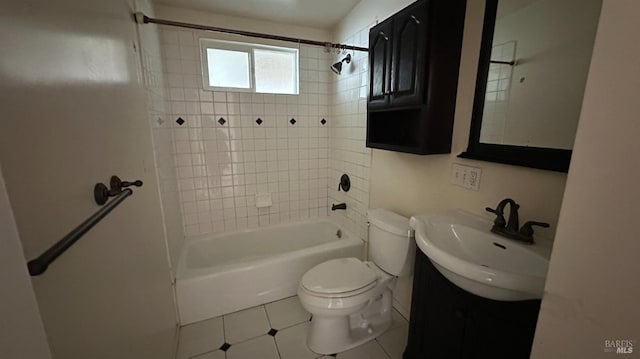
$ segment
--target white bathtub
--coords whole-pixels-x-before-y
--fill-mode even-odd
[[[187,241],[179,259],[176,280],[176,293],[181,325],[199,321],[295,295],[299,280],[308,269],[327,260],[342,257],[355,257],[362,258],[364,254],[364,243],[328,220],[282,225],[215,236],[192,238]]]

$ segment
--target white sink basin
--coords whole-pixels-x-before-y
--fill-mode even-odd
[[[410,227],[415,230],[415,238],[417,245],[429,258],[436,268],[449,280],[462,289],[485,298],[506,301],[515,301],[542,298],[551,250],[551,241],[535,234],[535,244],[522,243],[502,237],[490,232],[493,222],[486,218],[459,209],[443,212],[428,213],[411,217]]]

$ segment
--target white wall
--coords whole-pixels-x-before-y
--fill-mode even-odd
[[[156,5],[156,11],[157,17],[162,19],[206,25],[223,28],[262,33],[283,36],[313,40],[320,41],[330,41],[331,37],[331,33],[325,29],[287,24],[285,23],[234,16],[217,14],[211,12],[194,10],[164,5]]]
[[[369,208],[383,207],[403,215],[409,216],[431,210],[442,210],[452,208],[462,208],[482,215],[486,206],[495,206],[502,198],[513,197],[521,206],[520,211],[521,221],[538,220],[551,223],[551,229],[536,231],[542,235],[553,237],[561,203],[566,178],[565,174],[478,161],[458,159],[457,155],[465,150],[468,142],[484,12],[484,1],[468,1],[463,39],[452,150],[451,155],[438,155],[420,156],[373,149],[370,172]],[[362,0],[337,27],[335,38],[340,39],[348,38],[376,20],[383,20],[412,2],[400,1]],[[473,191],[454,186],[450,182],[451,167],[454,162],[481,168],[482,172],[479,191]],[[399,309],[410,307],[411,277],[400,282],[394,294]],[[358,121],[365,121],[362,115]]]
[[[601,4],[601,0],[539,0],[501,18],[497,19],[493,45],[515,41],[515,59],[519,62],[508,70],[513,70],[506,109],[506,120],[502,143],[523,146],[532,146],[571,149],[578,123],[583,96],[583,89],[586,81]],[[483,137],[485,125],[483,121]]]
[[[50,359],[51,355],[35,297],[25,263],[26,263],[17,231],[5,186],[4,178],[0,169],[0,262],[2,266],[0,273],[0,280],[3,284],[3,299],[0,303],[0,342],[0,357],[8,359],[20,358],[29,359]]]
[[[326,215],[327,195],[328,141],[328,128],[332,126],[330,101],[331,57],[320,48],[306,45],[299,46],[300,75],[300,95],[255,94],[234,92],[214,92],[202,90],[203,85],[199,38],[209,38],[294,47],[299,47],[294,43],[286,43],[164,26],[161,35],[165,81],[168,86],[170,117],[161,127],[171,132],[174,143],[172,163],[177,174],[180,203],[185,235],[190,236],[232,231],[299,220]],[[170,7],[159,7],[158,17],[181,21],[327,41],[331,38],[325,30],[220,15]],[[259,209],[255,206],[255,193],[271,193],[274,206]],[[181,127],[175,121],[180,117],[186,121]],[[227,122],[222,125],[217,122],[221,117]],[[295,126],[288,123],[293,117],[296,121]],[[263,121],[259,126],[255,121],[259,118]],[[323,118],[328,122],[324,125],[320,123]]]
[[[605,340],[634,340],[633,357],[637,356],[640,337],[640,285],[638,280],[640,244],[638,240],[638,208],[640,173],[638,165],[640,122],[640,105],[638,101],[640,90],[640,73],[637,60],[640,55],[640,45],[638,41],[640,4],[633,0],[604,0],[575,145],[543,299],[531,358],[594,358],[616,356],[605,352]]]
[[[145,184],[50,266],[47,272],[32,281],[53,358],[172,358],[175,345],[175,314],[165,245],[147,109],[147,98],[143,84],[134,23],[131,16],[134,8],[132,1],[91,1],[69,0],[28,4],[18,0],[3,1],[3,10],[0,14],[0,98],[3,117],[0,123],[0,158],[13,211],[26,258],[35,257],[98,209],[93,200],[93,187],[96,182],[108,182],[111,175],[117,174],[124,180],[141,179]]]
[[[174,166],[175,146],[172,131],[172,119],[167,85],[165,80],[159,27],[154,25],[141,25],[136,27],[139,35],[140,54],[142,66],[142,73],[148,98],[148,118],[152,133],[155,166],[159,185],[165,238],[172,268],[172,275],[175,276],[175,270],[184,240],[183,225],[179,197],[177,173]],[[155,17],[154,9],[149,0],[136,0],[136,11],[143,12],[146,16]]]

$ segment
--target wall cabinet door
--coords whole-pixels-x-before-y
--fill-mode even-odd
[[[372,28],[369,33],[369,54],[370,68],[366,147],[417,154],[433,154],[450,153],[454,119],[461,48],[466,0],[418,0]]]
[[[396,105],[422,104],[424,95],[424,86],[426,82],[424,76],[427,66],[426,51],[428,47],[427,40],[428,17],[427,10],[428,1],[424,1],[413,7],[407,8],[394,17],[393,24],[393,36],[392,40],[393,48],[391,68],[391,81],[390,104]]]
[[[369,45],[370,79],[369,108],[376,107],[382,107],[388,105],[389,101],[390,83],[391,54],[392,48],[391,49],[392,21],[385,21],[372,28],[369,35]]]

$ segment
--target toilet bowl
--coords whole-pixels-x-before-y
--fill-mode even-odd
[[[408,219],[383,209],[377,209],[368,211],[369,225],[369,252],[371,261],[362,261],[356,258],[342,258],[330,260],[314,267],[304,274],[298,286],[298,297],[303,307],[313,315],[307,338],[307,345],[313,351],[320,354],[332,354],[344,351],[373,339],[388,329],[391,325],[392,293],[398,275],[410,274],[415,247],[409,231]]]

